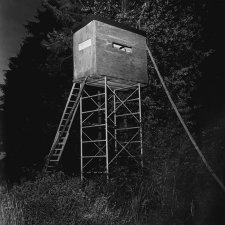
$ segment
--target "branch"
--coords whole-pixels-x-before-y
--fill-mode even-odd
[[[149,6],[149,2],[145,2],[142,6],[142,10],[136,25],[136,28],[141,29],[141,22],[145,9]]]

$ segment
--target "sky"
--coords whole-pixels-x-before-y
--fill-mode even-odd
[[[8,67],[8,59],[16,55],[20,49],[20,45],[22,41],[25,36],[25,29],[23,25],[26,24],[26,20],[33,20],[37,10],[41,5],[41,0],[0,0],[0,83],[4,83],[3,76],[3,70],[6,70]]]

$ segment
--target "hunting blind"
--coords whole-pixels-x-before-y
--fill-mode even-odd
[[[85,174],[102,173],[109,174],[110,168],[113,164],[118,166],[118,162],[123,163],[131,159],[142,165],[141,157],[143,153],[142,142],[141,111],[141,87],[147,83],[147,69],[146,38],[144,32],[105,19],[95,18],[90,21],[73,35],[74,74],[73,79],[73,85],[66,105],[52,146],[45,165],[44,171],[52,171],[58,164],[65,146],[74,117],[79,105],[80,111],[80,150],[81,178]]]
[[[146,39],[142,32],[135,29],[121,28],[121,24],[116,24],[117,26],[97,20],[92,20],[92,21],[75,33],[73,38],[74,66],[74,80],[87,76],[104,75],[115,78],[143,83],[147,83],[147,67],[146,44]]]

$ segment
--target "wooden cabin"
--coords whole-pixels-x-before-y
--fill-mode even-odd
[[[131,81],[146,84],[148,79],[147,72],[147,64],[146,41],[145,33],[142,31],[122,25],[119,23],[101,19],[93,19],[74,34],[73,39],[74,69],[74,81],[78,80],[86,76],[92,76],[105,75],[111,78],[114,78],[122,82]]]

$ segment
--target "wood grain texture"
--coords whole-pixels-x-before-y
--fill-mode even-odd
[[[124,83],[127,80],[134,81],[142,83],[147,83],[147,65],[146,42],[146,38],[142,35],[107,24],[99,21],[94,20],[74,34],[74,80],[88,75],[106,75],[118,79],[122,78]],[[91,37],[92,43],[91,47],[85,48],[84,50],[78,51],[78,45]],[[122,46],[127,46],[133,50],[130,52],[126,52],[121,49],[113,47],[113,42]]]

